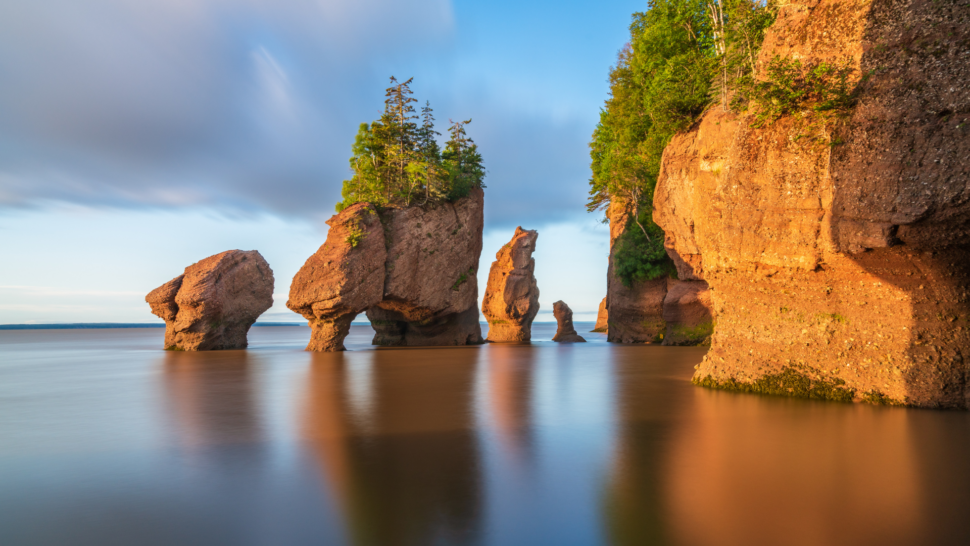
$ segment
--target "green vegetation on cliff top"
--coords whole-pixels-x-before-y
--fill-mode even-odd
[[[376,206],[423,204],[429,202],[452,201],[465,196],[474,188],[484,188],[485,171],[482,158],[474,141],[467,135],[466,127],[472,120],[452,122],[448,130],[449,138],[442,150],[435,138],[441,134],[435,131],[433,111],[428,103],[421,109],[420,119],[412,103],[416,102],[410,89],[411,79],[399,84],[393,76],[386,91],[385,110],[379,120],[361,124],[352,147],[352,156],[349,161],[353,176],[343,182],[342,201],[336,205],[337,213],[357,202],[368,202]]]
[[[646,11],[633,14],[630,42],[620,51],[616,65],[610,71],[610,96],[601,112],[590,146],[592,176],[588,210],[593,211],[615,203],[622,205],[629,214],[629,225],[621,239],[613,261],[623,282],[628,284],[669,274],[673,267],[663,248],[663,231],[652,222],[652,202],[664,148],[675,134],[690,127],[711,104],[719,102],[722,108],[730,108],[729,96],[751,79],[765,29],[774,21],[774,1],[732,0],[652,0]]]

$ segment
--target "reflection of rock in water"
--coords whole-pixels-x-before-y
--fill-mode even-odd
[[[474,539],[480,526],[478,448],[473,429],[473,384],[478,352],[473,349],[380,351],[350,354],[315,353],[304,410],[304,429],[323,468],[332,491],[343,510],[352,542],[363,545],[429,544],[467,542]]]
[[[645,373],[641,354],[633,352],[628,346],[613,351],[616,358],[617,376],[623,379],[616,382],[616,450],[605,496],[606,521],[611,543],[618,546],[664,544],[667,535],[661,499],[663,452],[671,424],[669,419],[661,418],[670,402],[663,392],[668,385],[658,381],[656,375]]]
[[[493,423],[503,449],[515,460],[531,460],[532,448],[531,426],[532,416],[531,406],[532,396],[533,369],[535,365],[536,347],[495,344],[489,347],[488,386],[488,395],[489,407]]]
[[[753,544],[917,544],[942,543],[924,540],[926,501],[919,469],[911,412],[863,406],[832,405],[696,391],[687,425],[673,437],[673,449],[666,462],[665,504],[670,507],[670,520],[679,542],[690,544],[748,545]]]
[[[217,352],[167,352],[164,358],[165,381],[168,405],[175,418],[174,426],[176,435],[182,445],[191,447],[209,445],[254,442],[260,441],[261,429],[258,417],[251,369],[259,360],[245,351],[221,351]]]

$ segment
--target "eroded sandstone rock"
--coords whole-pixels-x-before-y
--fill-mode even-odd
[[[477,307],[478,299],[477,273],[482,247],[484,192],[475,188],[468,196],[453,203],[393,209],[384,213],[387,248],[386,270],[382,299],[366,313],[376,332],[373,344],[382,346],[461,345],[483,343]]]
[[[595,322],[593,332],[607,333],[608,323],[608,312],[606,307],[607,299],[605,296],[599,305],[596,323]]]
[[[531,340],[531,325],[539,309],[539,291],[534,274],[535,262],[532,257],[538,235],[536,230],[527,230],[517,227],[512,239],[499,250],[489,272],[489,279],[481,309],[489,324],[488,342],[527,342]]]
[[[684,281],[668,279],[667,293],[663,303],[663,317],[666,324],[663,345],[710,345],[714,322],[710,292],[707,282],[702,281]]]
[[[484,192],[475,188],[470,195],[455,202],[386,210],[380,213],[369,204],[357,203],[329,220],[330,229],[325,244],[309,259],[294,279],[287,306],[310,320],[313,335],[307,351],[340,351],[353,319],[365,311],[375,331],[374,344],[384,346],[457,345],[482,344],[477,305],[477,273],[482,244]]]
[[[759,56],[760,67],[776,55],[812,61],[845,62],[869,78],[859,87],[858,100],[843,122],[817,123],[816,118],[786,117],[759,129],[748,115],[737,116],[712,107],[690,132],[675,137],[665,151],[654,204],[654,220],[666,231],[669,253],[679,261],[680,278],[703,278],[710,284],[717,322],[711,349],[693,378],[698,384],[786,395],[964,408],[970,405],[968,334],[970,267],[970,125],[963,119],[970,110],[970,61],[963,46],[970,38],[970,12],[957,0],[935,2],[803,0],[784,4]]]
[[[553,313],[557,321],[557,332],[551,340],[555,342],[585,342],[587,341],[576,332],[573,322],[573,313],[570,307],[564,302],[560,300],[553,304]]]
[[[273,273],[265,259],[256,251],[231,250],[207,258],[186,268],[184,274],[151,291],[146,297],[153,313],[166,321],[165,349],[196,351],[204,350],[239,349],[247,347],[247,331],[261,314],[271,307],[274,282]]]
[[[377,212],[369,203],[359,203],[349,207],[326,222],[330,226],[326,241],[306,262],[294,278],[291,284],[287,307],[308,319],[312,333],[307,351],[338,351],[344,349],[343,341],[349,332],[351,321],[361,313],[380,302],[383,296],[386,252],[383,226]]]
[[[663,303],[667,290],[667,281],[665,277],[653,280],[633,283],[629,286],[625,285],[615,272],[613,258],[616,248],[616,242],[626,229],[627,214],[621,203],[612,203],[607,211],[610,227],[610,244],[611,252],[607,276],[607,289],[606,308],[608,313],[607,341],[621,343],[641,343],[662,341],[666,327],[663,317]]]

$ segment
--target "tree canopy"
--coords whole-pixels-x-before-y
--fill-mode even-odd
[[[360,125],[353,146],[350,160],[351,178],[343,182],[342,194],[343,200],[335,206],[338,212],[357,202],[368,202],[378,206],[406,205],[456,199],[468,195],[472,188],[484,188],[485,171],[482,158],[474,141],[467,135],[466,128],[472,119],[450,123],[448,131],[449,138],[442,150],[436,138],[442,134],[435,130],[433,111],[427,101],[418,114],[413,104],[417,102],[410,88],[413,78],[400,83],[392,76],[386,92],[384,112],[378,120]]]
[[[766,28],[774,19],[773,1],[743,0],[650,0],[647,11],[635,13],[630,28],[630,41],[619,53],[617,63],[610,71],[610,96],[602,110],[590,144],[592,177],[587,208],[592,212],[615,202],[627,209],[629,221],[624,237],[635,237],[637,241],[620,241],[615,264],[625,284],[659,277],[674,269],[663,249],[663,231],[652,222],[652,202],[664,148],[675,134],[690,127],[710,105],[717,103],[729,109],[731,92],[752,76],[755,58]]]

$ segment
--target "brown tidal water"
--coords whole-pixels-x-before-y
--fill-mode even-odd
[[[250,350],[179,354],[161,351],[162,329],[0,331],[0,545],[286,545],[309,544],[390,545],[463,544],[512,545],[970,544],[970,414],[738,395],[695,388],[688,382],[703,349],[611,345],[599,334],[584,334],[591,343],[561,346],[544,340],[529,346],[373,350],[369,326],[353,326],[346,354],[303,353],[308,327],[253,327]],[[550,340],[555,325],[535,325],[536,338]]]

